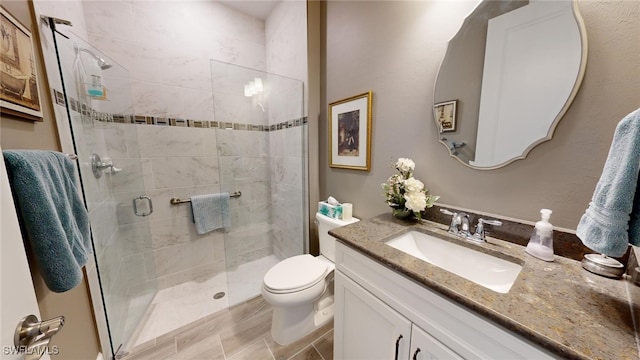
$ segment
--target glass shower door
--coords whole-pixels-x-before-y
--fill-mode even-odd
[[[148,217],[152,210],[152,200],[145,195],[145,180],[139,149],[130,78],[128,71],[106,55],[72,33],[66,38],[54,32],[66,104],[75,150],[79,160],[80,176],[91,223],[94,252],[113,354],[130,347],[137,336],[145,315],[158,287],[152,253],[153,247]]]
[[[211,65],[216,133],[222,191],[232,193],[240,190],[242,196],[230,200],[231,228],[225,229],[224,240],[229,300],[230,307],[260,295],[264,275],[271,267],[284,258],[303,253],[305,241],[304,233],[303,118],[303,85],[301,81],[227,63],[212,60]]]

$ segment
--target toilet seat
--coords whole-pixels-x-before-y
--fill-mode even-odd
[[[309,254],[304,254],[285,259],[271,268],[266,274],[264,278],[264,286],[267,291],[278,294],[298,292],[311,287],[323,280],[329,271],[328,265],[324,262]]]

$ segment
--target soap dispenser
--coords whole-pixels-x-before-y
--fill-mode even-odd
[[[531,255],[545,261],[554,261],[553,242],[553,226],[549,221],[552,210],[546,209],[541,209],[540,212],[541,216],[541,220],[536,223],[528,244],[525,251]]]

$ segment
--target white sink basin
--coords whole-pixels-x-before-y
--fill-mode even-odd
[[[444,240],[434,236],[416,231],[411,231],[387,241],[386,244],[410,255],[499,293],[507,293],[510,289],[521,270],[522,266],[518,264]]]

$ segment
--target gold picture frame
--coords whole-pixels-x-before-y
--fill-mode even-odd
[[[456,129],[456,120],[457,104],[457,100],[452,100],[450,101],[442,102],[434,105],[434,109],[435,119],[439,129],[440,133],[455,131]]]
[[[330,103],[329,108],[329,167],[369,171],[371,163],[371,138],[372,116],[372,92],[370,91],[345,99]]]
[[[36,121],[42,121],[42,112],[39,88],[36,73],[36,60],[31,32],[9,13],[5,8],[0,6],[0,104],[2,112],[20,118]]]

